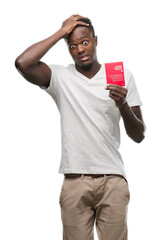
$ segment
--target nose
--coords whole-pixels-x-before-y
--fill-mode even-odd
[[[83,44],[82,46],[81,44],[77,46],[77,52],[79,55],[83,53],[84,51],[84,49]]]

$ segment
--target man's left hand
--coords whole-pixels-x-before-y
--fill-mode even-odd
[[[127,89],[124,87],[122,87],[118,85],[110,84],[111,85],[106,85],[105,90],[109,90],[110,91],[109,93],[109,97],[110,97],[114,100],[117,107],[119,108],[123,107],[123,106],[126,102]]]

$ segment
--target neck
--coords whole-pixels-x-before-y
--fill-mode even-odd
[[[93,62],[91,65],[84,67],[80,67],[79,65],[75,64],[75,66],[78,72],[79,72],[85,76],[90,79],[100,70],[101,64],[100,65],[98,61],[95,61],[97,62]]]

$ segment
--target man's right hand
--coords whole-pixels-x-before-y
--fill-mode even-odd
[[[78,20],[81,19],[86,19],[86,18],[79,15],[73,15],[71,16],[63,22],[61,29],[62,31],[63,29],[64,34],[64,38],[67,38],[70,33],[72,32],[75,27],[75,26],[80,25],[88,27],[90,25],[81,21]]]

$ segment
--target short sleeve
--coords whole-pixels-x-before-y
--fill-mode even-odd
[[[46,88],[42,86],[40,88],[44,90],[54,98],[55,94],[55,84],[56,80],[54,74],[54,65],[49,65],[49,66],[51,70],[50,84],[49,84],[48,88]]]
[[[130,107],[137,106],[141,106],[142,104],[142,102],[139,95],[136,84],[133,74],[128,70],[125,70],[125,87],[126,87],[128,91],[127,96],[127,101]]]

